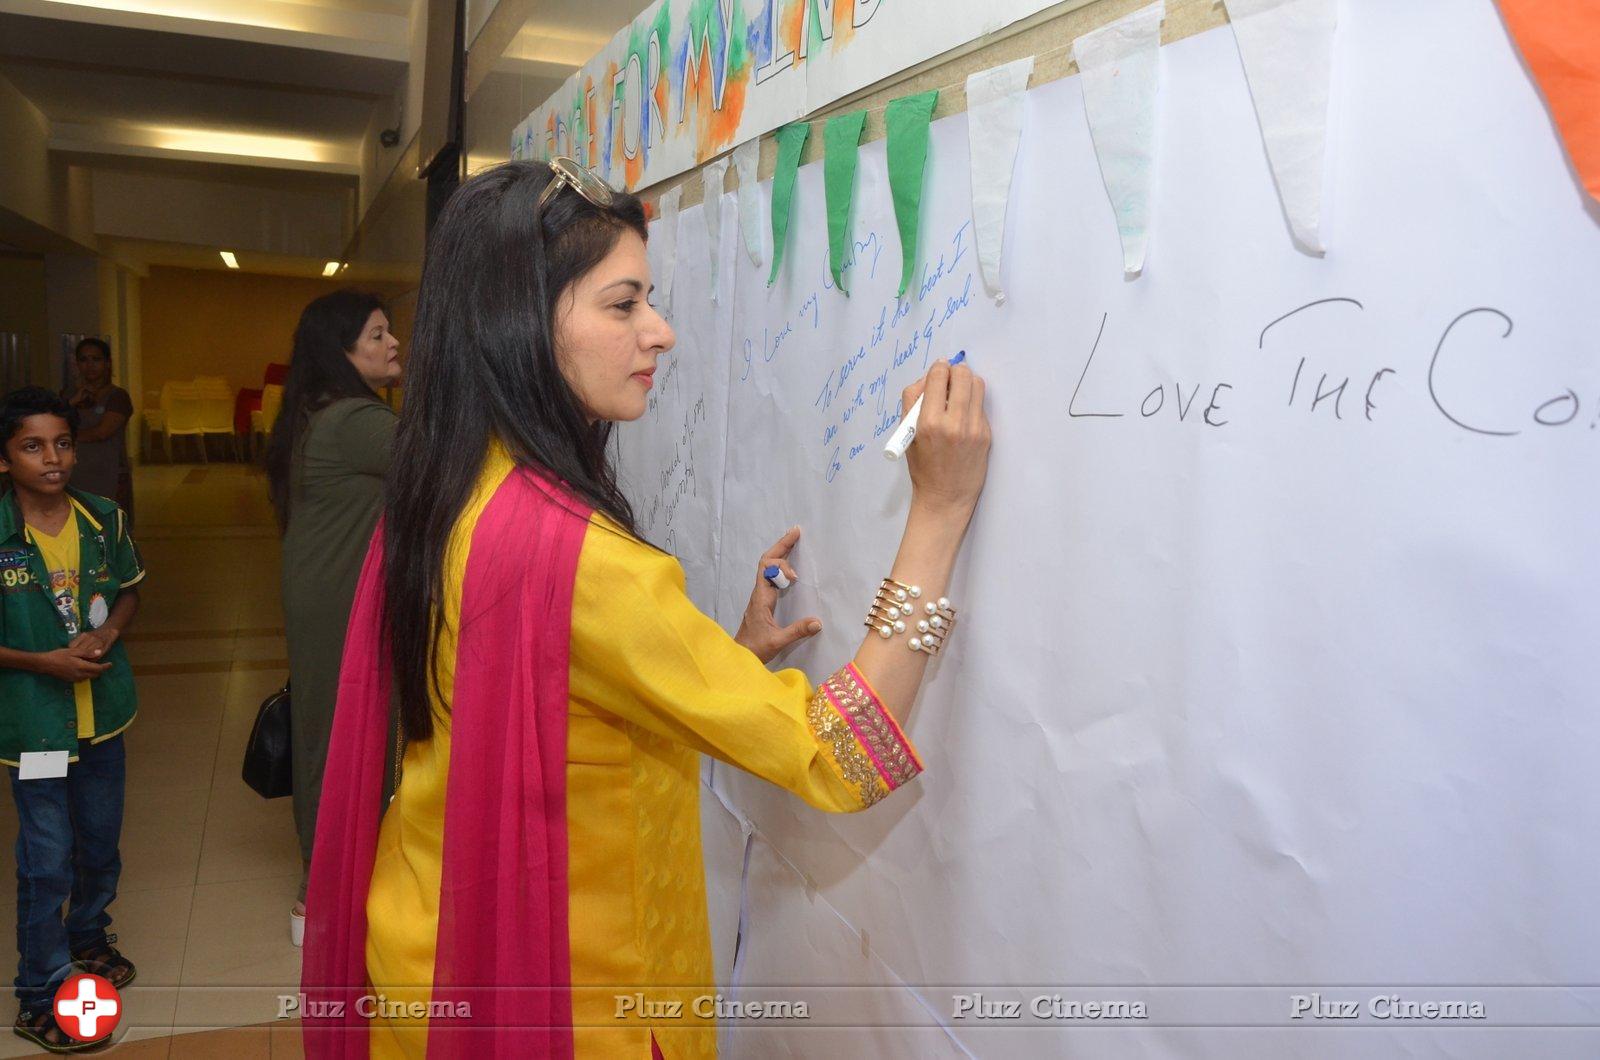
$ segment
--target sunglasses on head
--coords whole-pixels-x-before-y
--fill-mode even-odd
[[[593,205],[603,209],[611,208],[615,200],[615,192],[601,177],[569,157],[559,156],[547,162],[552,172],[553,177],[541,193],[536,206],[536,211],[541,211],[563,188],[571,187]]]

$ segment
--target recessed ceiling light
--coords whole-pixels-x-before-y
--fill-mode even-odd
[[[145,143],[165,150],[215,154],[248,156],[305,162],[323,163],[341,161],[337,147],[320,141],[305,138],[237,133],[200,128],[161,126],[138,126],[137,131]]]
[[[231,269],[237,269],[240,267],[236,258],[232,252],[224,250],[220,254],[227,267]]]
[[[325,264],[322,274],[325,277],[331,277],[337,273],[341,267],[340,263],[335,261],[330,261]]]
[[[253,11],[244,6],[213,0],[176,4],[166,0],[60,0],[66,5],[134,14],[184,18],[216,24],[246,26],[304,32],[313,32],[322,28],[314,17],[294,12],[292,7],[285,13],[274,11]]]

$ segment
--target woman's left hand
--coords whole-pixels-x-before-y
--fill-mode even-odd
[[[821,632],[821,621],[811,616],[786,626],[779,626],[773,613],[780,591],[764,579],[765,567],[777,565],[792,584],[799,577],[786,559],[801,535],[800,527],[793,527],[763,555],[758,562],[755,585],[735,639],[767,664],[789,645]]]

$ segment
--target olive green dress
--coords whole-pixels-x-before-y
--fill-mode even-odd
[[[388,470],[398,415],[388,406],[372,400],[355,398],[338,400],[312,415],[290,472],[289,520],[282,547],[282,592],[290,666],[294,811],[304,864],[309,872],[319,799],[333,718],[346,627],[358,577],[382,504],[383,477]],[[300,894],[303,901],[306,881],[303,874]]]

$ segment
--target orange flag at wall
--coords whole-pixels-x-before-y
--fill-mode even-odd
[[[1498,0],[1502,16],[1541,90],[1583,185],[1594,198],[1600,199],[1600,5],[1593,0]]]

